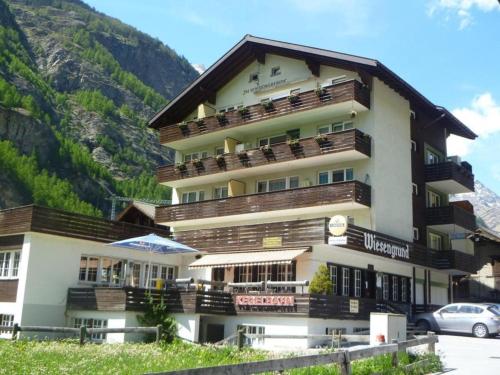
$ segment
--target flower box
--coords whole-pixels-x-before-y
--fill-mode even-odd
[[[238,112],[242,118],[248,117],[248,116],[250,112],[248,108],[246,107],[242,107],[238,109]]]
[[[228,121],[225,113],[224,112],[220,112],[215,115],[217,120],[220,125],[226,125]]]
[[[300,99],[299,95],[297,94],[292,94],[288,96],[288,100],[290,104],[295,104],[299,103]]]
[[[272,111],[274,108],[274,103],[270,100],[266,100],[261,103],[262,107],[267,111]]]

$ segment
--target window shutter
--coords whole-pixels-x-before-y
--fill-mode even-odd
[[[240,268],[241,267],[235,267],[234,270],[234,280],[232,281],[236,282],[239,282]]]

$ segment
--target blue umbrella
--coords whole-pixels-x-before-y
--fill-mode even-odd
[[[109,246],[129,248],[152,253],[168,254],[191,253],[198,253],[199,251],[188,246],[166,238],[161,237],[155,234],[149,234],[149,235],[127,239],[110,243]],[[146,281],[148,288],[150,287],[151,261],[150,259],[148,266],[148,272]]]

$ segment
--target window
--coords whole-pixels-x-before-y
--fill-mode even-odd
[[[427,192],[427,207],[440,207],[441,205],[441,199],[440,195],[429,190]]]
[[[259,147],[264,146],[271,146],[280,143],[286,142],[287,138],[287,134],[279,134],[281,135],[270,136],[272,137],[260,138],[258,141],[258,145]]]
[[[257,192],[260,193],[276,191],[295,188],[299,187],[299,176],[293,176],[291,177],[285,177],[277,179],[272,180],[260,181],[257,182]]]
[[[250,83],[256,81],[258,81],[259,77],[258,79],[258,73],[253,73],[249,75],[249,81]]]
[[[396,276],[392,276],[392,297],[393,301],[398,301],[398,277]]]
[[[418,185],[414,183],[412,183],[412,191],[414,196],[418,196]]]
[[[79,279],[81,281],[92,282],[96,282],[97,280],[98,263],[99,259],[97,257],[81,256],[80,264]]]
[[[259,282],[263,281],[266,282],[268,278],[267,277],[267,265],[260,265],[258,266],[257,281]]]
[[[317,130],[318,134],[325,134],[335,132],[339,132],[351,129],[355,128],[354,127],[354,122],[349,120],[350,121],[341,121],[330,124],[324,125],[319,126]]]
[[[184,162],[189,162],[193,160],[199,159],[203,159],[208,157],[209,155],[207,151],[201,151],[203,152],[198,152],[187,154],[184,155]]]
[[[318,184],[325,184],[338,182],[351,181],[353,180],[353,168],[347,168],[343,169],[330,171],[323,171],[318,173]]]
[[[332,285],[333,295],[337,295],[338,282],[337,281],[337,266],[330,266],[330,276],[332,283]]]
[[[187,192],[182,194],[182,203],[190,203],[194,202],[203,201],[204,199],[204,191],[198,191],[196,192]]]
[[[413,227],[413,239],[414,241],[418,241],[419,239],[419,229],[417,227]]]
[[[74,328],[79,328],[82,326],[84,326],[88,328],[107,328],[107,320],[102,319],[82,318],[74,318],[74,325],[73,323]],[[99,334],[95,334],[95,333],[91,335],[91,340],[99,342],[106,340],[106,334],[101,333]]]
[[[271,72],[271,77],[277,76],[281,74],[280,66],[274,66],[276,67],[272,67]]]
[[[123,284],[123,274],[122,276],[123,269],[123,265],[124,261],[120,259],[105,258],[101,258],[101,272],[100,281],[103,283],[118,285]]]
[[[438,164],[440,161],[440,159],[439,155],[435,152],[429,149],[426,149],[426,156],[425,158],[426,164]]]
[[[289,264],[278,264],[277,267],[277,281],[292,281],[293,279],[292,270],[292,266]]]
[[[361,297],[361,270],[357,269],[355,269],[354,272],[354,296],[357,297]]]
[[[216,148],[215,149],[215,154],[216,156],[220,155],[224,155],[225,151],[225,148],[223,147],[218,147]]]
[[[21,251],[0,251],[0,279],[4,279],[17,278],[18,276],[20,257]]]
[[[401,280],[401,301],[403,302],[407,302],[408,300],[407,285],[407,278],[402,277]]]
[[[14,325],[14,315],[8,314],[0,314],[0,326],[11,327]],[[1,331],[0,329],[0,334],[4,334],[12,332],[10,331]]]
[[[429,247],[432,249],[438,250],[442,250],[442,236],[434,233],[429,233]]]
[[[223,187],[218,187],[214,188],[214,192],[213,197],[215,199],[223,199],[228,197],[228,187],[226,186],[221,186]]]
[[[383,274],[382,279],[382,288],[383,300],[389,300],[389,275],[385,274]]]
[[[410,143],[411,141],[411,150],[415,152],[417,151],[417,143],[415,141],[411,140]]]
[[[441,313],[456,313],[458,309],[458,305],[450,305],[445,307],[438,311]]]
[[[174,280],[174,266],[170,266],[157,264],[151,264],[151,274],[148,275],[149,270],[149,266],[147,263],[145,266],[145,274],[144,287],[147,287],[147,281],[149,278],[149,287],[155,288],[157,280]]]
[[[237,325],[237,330],[244,329],[245,333],[249,334],[260,335],[264,335],[265,333],[265,327],[263,326]],[[246,337],[245,340],[246,340],[245,344],[251,346],[256,345],[260,345],[264,344],[264,338],[250,338]]]
[[[135,263],[131,264],[131,286],[136,287],[140,287],[141,285],[141,264],[139,263]]]
[[[343,280],[342,287],[342,295],[345,296],[349,296],[349,289],[350,273],[350,269],[348,268],[342,267],[342,271],[343,277],[342,282]]]
[[[243,266],[239,267],[239,273],[238,282],[250,282],[252,281],[251,272],[251,266]]]

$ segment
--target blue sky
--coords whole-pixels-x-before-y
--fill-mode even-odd
[[[406,80],[436,104],[444,105],[481,136],[473,143],[454,138],[449,140],[449,154],[459,154],[473,165],[476,178],[500,194],[500,6],[498,0],[414,0],[410,1],[392,0],[383,1],[363,0],[184,0],[84,0],[91,6],[161,40],[193,63],[208,67],[248,33],[253,35],[349,53],[378,59]]]

